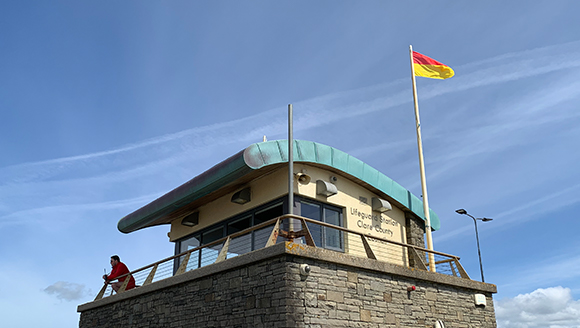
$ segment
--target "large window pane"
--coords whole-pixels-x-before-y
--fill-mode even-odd
[[[201,254],[200,266],[203,266],[211,264],[215,262],[223,244],[219,244],[208,248],[203,248]],[[202,234],[202,242],[204,245],[210,243],[219,239],[223,237],[223,226],[219,226],[211,230],[207,231]]]
[[[251,251],[251,233],[239,236],[230,240],[230,245],[228,251],[227,258],[235,257],[235,256],[246,253]],[[230,235],[248,228],[251,226],[251,220],[252,218],[251,215],[246,217],[239,219],[229,223],[227,230],[227,235]]]
[[[301,201],[300,208],[300,215],[314,220],[321,221],[321,209],[320,205]],[[308,228],[317,247],[324,247],[323,243],[322,234],[322,230],[320,225],[311,223],[307,223]]]
[[[255,213],[254,218],[254,226],[259,224],[270,220],[280,216],[284,214],[282,204],[278,204]],[[254,244],[253,249],[257,249],[262,248],[266,245],[268,239],[272,231],[273,225],[254,231]]]
[[[200,236],[201,235],[197,234],[189,238],[180,242],[180,253],[196,248],[200,246]],[[198,268],[199,266],[199,250],[191,253],[187,266],[186,271]],[[182,256],[179,260],[178,266],[182,262],[183,258]]]
[[[343,250],[342,241],[342,232],[336,229],[325,227],[324,229],[325,243],[325,247],[339,250]],[[341,226],[341,213],[335,210],[327,208],[324,208],[324,221],[327,223],[332,224],[337,226]]]

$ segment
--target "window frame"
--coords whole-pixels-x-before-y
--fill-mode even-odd
[[[286,195],[269,202],[222,220],[202,229],[196,231],[175,241],[175,255],[182,253],[181,247],[183,242],[198,235],[200,245],[206,244],[203,239],[204,234],[217,229],[222,228],[222,237],[228,236],[228,228],[231,224],[250,216],[250,227],[256,225],[255,219],[256,215],[281,205],[282,207],[282,213],[288,213],[288,196]],[[319,211],[320,222],[329,223],[325,221],[325,210],[331,210],[338,213],[339,226],[344,228],[344,207],[324,202],[314,199],[294,194],[294,204],[295,214],[303,216],[301,203],[308,203],[319,206]],[[335,247],[326,245],[326,237],[330,228],[321,227],[321,245],[315,245],[318,247],[345,253],[345,237],[342,231],[339,232],[339,237],[340,247]],[[252,231],[250,251],[256,250],[256,231]],[[197,268],[202,267],[202,252],[198,252],[197,257]],[[180,258],[176,258],[174,262],[174,274],[178,270],[180,263]],[[190,261],[194,260],[192,256]]]
[[[229,225],[245,218],[251,215],[250,226],[251,227],[256,225],[255,218],[256,214],[275,208],[278,206],[282,205],[282,213],[287,213],[287,207],[288,201],[287,201],[288,196],[278,198],[269,202],[230,217],[187,235],[175,241],[175,256],[186,250],[181,250],[182,244],[185,241],[196,236],[199,236],[200,242],[200,246],[206,244],[203,239],[204,234],[218,229],[222,227],[222,238],[228,235],[228,229]],[[256,243],[255,239],[256,235],[256,231],[252,231],[250,252],[256,249]],[[176,258],[174,261],[174,273],[177,272],[180,265],[180,258]],[[197,260],[197,268],[207,265],[207,263],[201,266],[202,256],[202,252],[199,252]],[[192,261],[193,257],[189,259]]]
[[[344,227],[344,207],[324,202],[314,199],[295,195],[295,202],[300,204],[304,203],[308,203],[320,206],[319,207],[319,215],[320,221],[326,223],[336,225],[328,222],[326,222],[325,210],[331,210],[337,212],[339,216],[338,218],[340,227]],[[345,239],[344,232],[339,231],[339,237],[340,247],[330,246],[326,245],[326,237],[330,228],[325,227],[321,227],[321,245],[315,245],[318,247],[340,252],[345,252]],[[299,207],[299,212],[302,212],[301,204]],[[301,214],[297,214],[305,217],[307,217]],[[318,220],[313,218],[311,219]]]

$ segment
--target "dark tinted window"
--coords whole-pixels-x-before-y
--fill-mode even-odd
[[[283,215],[283,204],[278,204],[255,212],[254,217],[254,225],[257,225]],[[273,225],[253,231],[253,249],[257,249],[261,248],[265,246],[270,235],[272,231]]]
[[[278,201],[254,209],[218,223],[192,235],[178,242],[176,246],[176,252],[180,253],[211,242],[261,223],[283,215],[283,200],[276,200]],[[231,239],[227,257],[229,258],[249,252],[252,250],[264,247],[270,235],[273,225],[254,231],[251,233]],[[210,248],[203,249],[201,253],[197,251],[191,254],[190,260],[187,266],[188,270],[213,263],[215,262],[223,244],[221,243]],[[176,260],[174,270],[177,270],[182,259]]]
[[[222,245],[221,243],[208,248],[203,248],[201,254],[200,262],[200,266],[203,266],[214,263],[216,260]],[[207,244],[217,240],[224,237],[223,225],[221,225],[209,230],[202,233],[202,244]]]
[[[300,201],[300,211],[299,215],[312,219],[334,225],[339,226],[343,226],[342,217],[342,209],[327,204],[301,199]],[[308,223],[308,228],[317,247],[322,247],[340,251],[344,251],[343,232],[329,227],[325,227],[312,223]]]
[[[229,258],[252,251],[252,234],[244,234],[244,235],[236,237],[230,240],[230,244],[228,250],[227,258]],[[246,229],[251,226],[252,215],[243,217],[232,222],[228,223],[227,235],[231,235],[235,233]]]

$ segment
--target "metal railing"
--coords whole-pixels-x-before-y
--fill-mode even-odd
[[[322,247],[354,256],[359,256],[422,270],[427,271],[429,266],[426,262],[426,257],[429,252],[435,256],[436,271],[440,273],[470,279],[467,273],[461,265],[457,256],[430,250],[413,245],[394,241],[319,221],[295,215],[284,215],[273,219],[173,256],[164,259],[133,271],[118,278],[133,276],[137,286],[143,286],[211,264],[218,263],[230,258],[252,251],[252,238],[254,244],[268,247],[284,241],[290,241],[314,247]],[[105,283],[95,299],[95,301],[113,293],[110,283]],[[121,293],[125,291],[130,279],[125,279],[123,284],[116,293]],[[175,271],[176,260],[179,265]],[[254,247],[255,250],[263,247]]]

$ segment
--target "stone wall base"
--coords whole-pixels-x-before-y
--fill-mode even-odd
[[[496,291],[495,286],[464,279],[389,265],[376,265],[377,261],[357,258],[347,262],[347,255],[290,243],[285,243],[260,250],[123,293],[79,306],[81,328],[112,327],[315,327],[433,327],[436,320],[442,320],[447,327],[496,327],[492,295]],[[474,294],[485,294],[487,307],[475,306]],[[309,275],[300,275],[300,265],[309,265]],[[415,291],[407,292],[407,286],[417,286]]]

